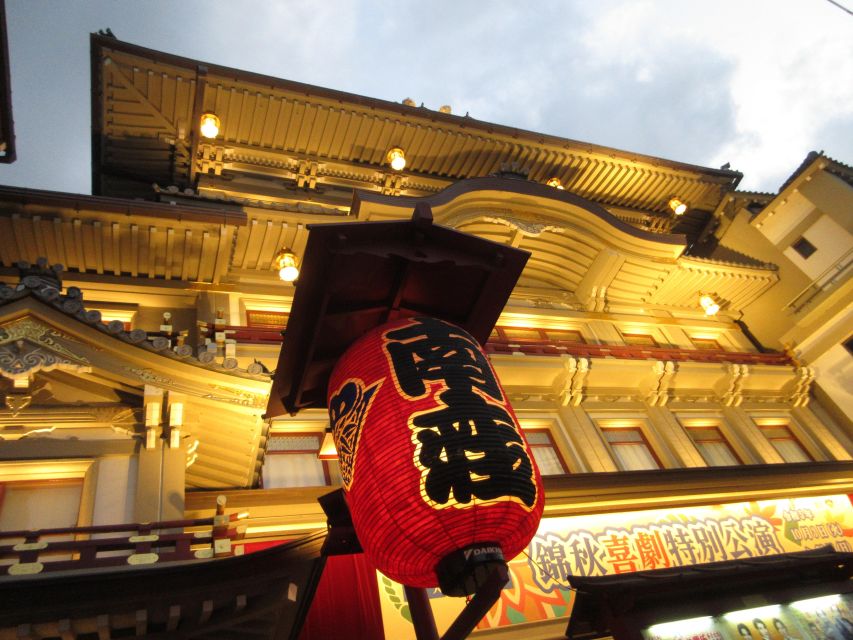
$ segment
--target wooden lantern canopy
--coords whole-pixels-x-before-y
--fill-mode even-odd
[[[330,378],[328,406],[344,484],[355,529],[362,546],[382,573],[408,586],[441,588],[446,595],[467,595],[475,592],[490,570],[519,554],[534,536],[544,505],[541,478],[522,431],[485,354],[471,334],[448,322],[426,316],[396,320],[374,329],[353,344],[339,360]]]

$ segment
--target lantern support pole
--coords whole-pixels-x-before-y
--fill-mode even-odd
[[[499,565],[493,569],[465,608],[448,629],[440,640],[465,640],[480,621],[497,601],[500,597],[501,591],[509,579],[508,569],[506,565]]]
[[[508,569],[505,564],[494,568],[478,589],[471,600],[447,630],[440,640],[463,640],[469,636],[476,626],[501,596],[501,591],[509,579]],[[403,585],[408,601],[417,640],[439,640],[439,637],[426,589],[407,586]]]
[[[411,587],[404,584],[404,589],[412,616],[412,620],[417,640],[439,640],[439,636],[437,630],[434,617],[427,593],[425,588],[421,587]]]

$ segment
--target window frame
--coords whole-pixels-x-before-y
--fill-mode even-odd
[[[584,472],[585,468],[578,453],[576,445],[560,417],[556,412],[541,411],[537,412],[528,410],[517,414],[519,424],[525,433],[532,431],[547,431],[556,453],[567,475]]]
[[[39,486],[77,484],[81,485],[80,501],[77,507],[77,527],[87,526],[91,524],[94,513],[97,487],[96,458],[73,458],[65,459],[37,458],[25,460],[0,461],[0,485],[34,485]],[[0,503],[5,497],[5,489],[0,496]]]
[[[744,460],[718,423],[701,421],[701,424],[686,424],[682,423],[682,427],[689,437],[702,458],[708,467],[723,466],[738,466],[746,464]],[[719,440],[711,440],[708,442],[722,443],[736,461],[735,465],[717,465],[712,463],[706,458],[700,445],[703,440],[698,440],[695,436],[695,431],[714,431],[718,436]]]
[[[644,446],[651,457],[657,465],[657,470],[662,470],[667,468],[664,464],[658,452],[651,442],[647,432],[648,426],[645,419],[600,419],[594,420],[604,443],[614,463],[619,471],[640,471],[640,469],[628,469],[624,468],[615,452],[614,445]],[[611,442],[607,434],[621,431],[626,432],[631,431],[639,435],[641,441]]]
[[[550,428],[546,427],[529,427],[522,427],[527,439],[529,448],[535,459],[534,449],[549,449],[553,451],[561,468],[560,472],[547,474],[540,472],[543,477],[553,477],[570,474],[569,468]],[[548,441],[546,444],[539,443],[531,443],[529,437],[530,433],[544,434]]]
[[[796,432],[794,420],[790,417],[751,416],[752,421],[773,449],[782,459],[784,463],[791,464],[813,462],[820,460],[811,448],[807,446],[801,435]],[[788,461],[774,443],[776,441],[790,441],[795,443],[808,460],[794,461]],[[768,435],[767,431],[773,429],[784,429],[787,433],[789,437],[778,437]]]
[[[817,252],[818,248],[804,236],[801,236],[789,246],[804,260],[808,259]]]
[[[661,345],[652,333],[641,333],[637,331],[623,331],[619,331],[623,343],[627,346],[651,348],[657,348]]]
[[[519,341],[545,342],[554,343],[577,344],[586,344],[588,343],[581,330],[576,328],[560,328],[508,325],[496,324],[489,338],[491,338],[512,343]],[[514,331],[526,331],[531,332],[536,335],[526,337],[513,336],[508,333]],[[552,336],[548,334],[565,334],[565,338]]]
[[[269,443],[274,437],[315,437],[319,440],[317,450],[271,451],[268,444],[265,456],[264,464],[266,464],[266,456],[279,456],[293,454],[312,454],[317,457],[322,447],[324,438],[328,425],[328,417],[325,411],[307,410],[303,413],[310,414],[316,413],[316,416],[307,415],[305,419],[299,418],[273,419],[267,433],[267,442]],[[339,472],[332,469],[332,465],[338,465],[338,459],[329,460],[318,457],[317,461],[321,464],[325,485],[301,485],[302,488],[322,486],[335,488],[341,485],[335,482],[335,476],[340,477]],[[262,488],[271,488],[264,485],[264,474],[262,465],[260,476],[260,484]],[[283,487],[287,488],[300,488],[300,487]]]
[[[696,350],[707,351],[724,351],[726,350],[718,340],[714,338],[688,336],[693,346]]]
[[[254,309],[246,309],[246,326],[252,328],[279,329],[284,330],[289,320],[290,313],[288,312]],[[253,316],[274,316],[283,320],[283,324],[274,324],[267,322],[261,322],[253,321]]]

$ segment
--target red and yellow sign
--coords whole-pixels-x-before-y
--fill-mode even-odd
[[[569,575],[596,576],[764,556],[811,549],[831,544],[839,551],[853,551],[853,509],[846,495],[756,501],[720,505],[543,519],[526,552],[509,563],[511,578],[500,599],[477,628],[489,628],[524,622],[543,621],[569,615],[572,602],[571,592],[566,589]],[[404,639],[413,638],[402,588],[379,573],[379,590],[386,636]],[[438,597],[436,593],[431,602],[440,630],[448,625],[462,609],[455,599]]]
[[[437,587],[436,565],[451,552],[470,549],[477,555],[485,544],[510,559],[522,551],[534,535],[543,509],[543,491],[539,473],[521,429],[490,364],[477,342],[468,333],[445,321],[428,318],[410,318],[386,324],[360,338],[337,363],[329,384],[329,410],[349,507],[360,542],[375,565],[392,579],[412,586]]]

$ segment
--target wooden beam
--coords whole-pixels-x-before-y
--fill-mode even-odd
[[[171,605],[169,608],[168,617],[166,626],[166,630],[171,632],[176,630],[181,618],[181,605]]]
[[[136,611],[135,617],[136,621],[135,627],[137,636],[143,636],[147,633],[148,627],[148,611],[145,609],[141,609]]]
[[[98,640],[111,640],[111,628],[109,615],[106,614],[98,615],[96,624],[97,626]]]

